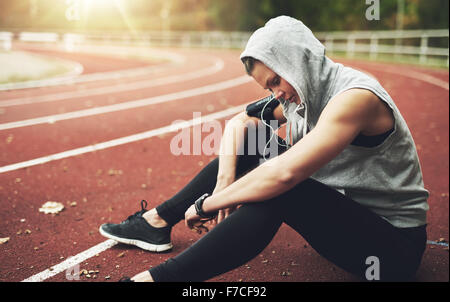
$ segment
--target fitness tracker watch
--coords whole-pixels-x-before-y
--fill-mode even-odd
[[[210,195],[207,193],[206,193],[196,200],[194,204],[197,215],[201,217],[201,218],[205,218],[209,219],[213,218],[217,215],[218,211],[211,213],[205,213],[202,208],[204,200]]]

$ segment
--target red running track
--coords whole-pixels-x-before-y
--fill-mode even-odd
[[[67,281],[65,269],[70,267],[67,260],[72,256],[87,256],[79,262],[79,269],[99,271],[88,278],[82,275],[79,281],[116,281],[123,275],[131,276],[178,254],[201,236],[190,231],[181,223],[174,227],[172,237],[175,248],[168,253],[156,254],[119,244],[110,247],[98,231],[99,225],[106,222],[118,222],[139,209],[139,201],[146,198],[152,207],[163,202],[188,182],[214,155],[193,155],[175,156],[170,151],[170,142],[178,132],[164,133],[118,146],[0,173],[0,238],[10,237],[8,242],[0,245],[0,281],[22,281],[31,277],[43,281]],[[132,101],[179,93],[245,76],[237,51],[166,49],[185,58],[184,62],[174,64],[160,63],[158,71],[150,74],[106,81],[102,80],[77,84],[0,92],[0,125],[42,117],[50,118],[64,113],[119,104],[128,104]],[[194,112],[201,112],[203,116],[247,103],[266,94],[252,81],[241,82],[224,89],[216,88],[209,92],[124,110],[43,123],[0,130],[0,167],[6,166],[167,126],[176,120],[191,120]],[[431,192],[428,231],[429,240],[438,241],[441,237],[448,242],[448,207],[449,195],[448,136],[449,116],[448,71],[443,71],[400,65],[340,60],[345,64],[365,71],[376,77],[393,97],[409,125],[417,145],[427,189]],[[294,231],[283,225],[269,246],[258,256],[244,266],[215,278],[211,281],[359,281],[321,257]],[[83,54],[33,49],[40,53],[81,62],[88,73],[115,71],[146,66],[151,63],[135,59],[123,59],[106,55]],[[429,243],[417,276],[417,281],[449,281],[448,248]],[[213,66],[222,61],[222,68],[200,77],[116,92],[112,88],[147,81],[151,84],[159,79],[187,74]],[[65,204],[65,209],[57,215],[45,214],[37,211],[45,201],[57,201]],[[65,99],[42,102],[32,102],[40,98],[44,99],[58,93],[65,93]],[[31,98],[31,102],[10,106],[4,104],[20,98]],[[101,94],[77,96],[78,91],[91,91],[100,88]],[[222,127],[227,117],[221,117]]]

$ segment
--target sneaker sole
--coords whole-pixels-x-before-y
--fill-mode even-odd
[[[156,245],[157,244],[152,244],[142,241],[135,239],[128,239],[117,237],[106,232],[102,230],[101,226],[99,229],[100,234],[108,238],[116,241],[122,243],[136,246],[142,249],[153,252],[163,252],[169,250],[173,248],[173,244],[171,243]]]

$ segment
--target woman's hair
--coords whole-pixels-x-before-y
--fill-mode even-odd
[[[247,74],[251,76],[251,74],[253,71],[255,62],[259,61],[252,57],[244,57],[241,59],[245,67]]]

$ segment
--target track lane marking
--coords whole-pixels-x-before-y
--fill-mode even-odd
[[[84,74],[77,76],[66,76],[40,80],[35,80],[17,83],[1,84],[0,87],[0,91],[8,91],[26,89],[65,85],[70,85],[89,82],[111,80],[115,80],[125,78],[141,76],[154,73],[167,67],[175,64],[169,62],[168,64],[155,66],[144,67],[129,69],[118,71],[102,72],[98,73]]]
[[[33,104],[63,100],[81,97],[100,95],[142,89],[168,84],[195,79],[202,77],[211,75],[220,71],[224,68],[225,62],[220,59],[216,59],[214,65],[200,70],[179,75],[174,75],[156,79],[139,81],[131,83],[120,84],[118,85],[94,88],[80,91],[72,91],[45,95],[33,97],[26,97],[4,100],[0,100],[0,107],[8,107],[20,105]]]
[[[0,131],[10,129],[48,123],[52,124],[58,121],[73,119],[119,111],[137,108],[160,103],[168,102],[215,92],[244,84],[253,81],[251,77],[245,75],[233,79],[224,81],[217,83],[178,92],[127,102],[111,105],[103,106],[60,114],[47,116],[19,121],[0,124]]]
[[[243,110],[245,106],[237,106],[218,112],[201,117],[201,119],[195,119],[190,121],[180,122],[170,125],[155,129],[108,141],[74,149],[46,156],[1,167],[0,168],[0,174],[3,173],[8,172],[49,162],[101,150],[137,141],[163,134],[176,131],[188,127],[228,116]]]
[[[395,69],[389,68],[385,68],[381,69],[378,67],[371,67],[378,71],[383,72],[394,74],[410,78],[428,83],[444,89],[448,91],[449,89],[449,83],[445,81],[431,75],[424,73],[412,70],[405,72],[399,71]]]
[[[80,263],[108,249],[116,245],[119,242],[109,239],[92,247],[87,250],[72,257],[70,257],[64,261],[28,278],[21,281],[22,282],[41,282],[71,268]]]
[[[0,84],[0,91],[5,91],[19,89],[35,88],[52,86],[63,85],[71,85],[79,83],[118,79],[145,75],[153,73],[181,63],[185,63],[185,57],[181,55],[171,52],[167,52],[152,50],[152,53],[157,56],[164,58],[170,61],[170,63],[155,66],[151,65],[143,67],[134,68],[92,73],[88,74],[84,74],[77,76],[61,77],[39,80],[29,81],[18,83]],[[27,48],[31,50],[35,49],[42,50],[42,48]],[[91,54],[88,51],[87,54]]]

